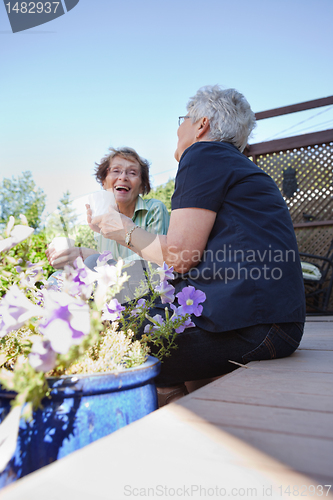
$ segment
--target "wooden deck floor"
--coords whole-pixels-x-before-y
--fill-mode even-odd
[[[101,440],[5,488],[0,494],[0,500],[58,500],[77,499],[106,500],[128,498],[156,498],[160,497],[219,498],[223,497],[260,499],[269,497],[275,499],[300,497],[333,498],[332,490],[328,493],[333,477],[333,317],[310,317],[307,322],[304,336],[299,350],[290,357],[279,360],[254,362],[229,374]]]

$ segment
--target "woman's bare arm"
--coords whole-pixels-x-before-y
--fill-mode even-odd
[[[185,208],[172,211],[170,221],[169,229],[167,235],[156,235],[149,233],[141,228],[137,228],[132,232],[131,239],[131,249],[142,257],[143,259],[154,262],[160,265],[165,261],[169,266],[174,266],[175,271],[182,273],[186,272],[192,267],[197,265],[206,246],[208,238],[214,224],[216,217],[216,213],[210,210],[195,208]],[[87,211],[88,222],[93,230],[99,227],[104,237],[115,240],[126,247],[125,238],[127,233],[134,225],[133,221],[129,218],[110,208],[110,213],[91,219],[91,211]]]

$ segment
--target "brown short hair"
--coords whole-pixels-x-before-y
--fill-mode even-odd
[[[102,186],[106,178],[111,160],[117,156],[121,157],[125,159],[130,159],[134,160],[139,163],[141,171],[141,178],[143,189],[143,194],[148,194],[151,189],[149,177],[149,161],[139,156],[137,152],[133,149],[128,147],[116,148],[109,148],[110,153],[103,157],[100,163],[96,163],[95,174],[96,179]]]

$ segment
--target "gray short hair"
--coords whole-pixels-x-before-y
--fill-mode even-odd
[[[255,116],[248,102],[243,95],[234,89],[223,89],[218,85],[206,86],[199,89],[195,96],[191,97],[187,105],[188,114],[192,119],[192,124],[204,117],[208,117],[210,124],[210,128],[209,137],[211,140],[229,142],[233,144],[242,152],[246,146],[251,133],[256,125]]]

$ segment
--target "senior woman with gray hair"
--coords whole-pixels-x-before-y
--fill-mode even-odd
[[[162,364],[162,371],[156,380],[160,400],[168,403],[186,393],[185,381],[216,377],[234,370],[238,365],[254,361],[288,356],[297,349],[302,336],[305,317],[305,305],[303,281],[296,240],[290,215],[280,192],[274,181],[242,153],[255,124],[255,116],[243,95],[233,89],[223,89],[216,85],[201,88],[189,101],[186,115],[179,118],[178,141],[175,157],[179,164],[175,184],[169,229],[166,235],[154,235],[134,225],[131,219],[124,216],[114,217],[112,213],[92,220],[88,210],[88,221],[93,229],[123,245],[130,244],[132,250],[145,259],[161,265],[164,261],[178,273],[174,283],[177,294],[184,286],[192,285],[206,294],[202,315],[193,319],[196,326],[187,329],[177,337],[178,347]],[[158,312],[162,315],[165,304],[161,306]]]

